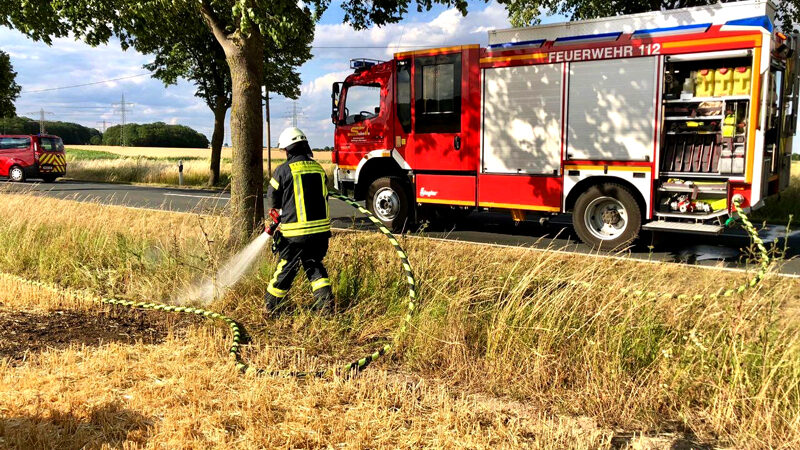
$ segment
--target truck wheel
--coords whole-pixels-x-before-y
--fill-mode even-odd
[[[45,183],[53,183],[57,178],[56,176],[50,175],[43,175],[42,178]]]
[[[408,224],[410,207],[408,189],[401,179],[396,177],[383,177],[374,181],[369,187],[367,191],[366,205],[368,210],[373,214],[388,228],[394,232],[400,232]]]
[[[625,246],[636,238],[641,226],[641,214],[639,206],[631,192],[626,188],[617,184],[608,183],[593,186],[578,197],[573,213],[573,223],[575,231],[583,242],[595,248],[601,248],[607,250],[612,250]]]
[[[14,182],[21,182],[25,181],[25,175],[23,170],[20,166],[16,165],[9,168],[9,179]]]

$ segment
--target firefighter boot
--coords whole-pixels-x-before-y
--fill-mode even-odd
[[[334,301],[334,297],[330,286],[328,285],[320,288],[314,291],[314,301],[312,304],[311,309],[325,314],[329,314],[333,311]]]
[[[265,301],[266,313],[269,315],[280,314],[286,310],[286,297],[278,297],[274,295],[269,292],[265,293]]]

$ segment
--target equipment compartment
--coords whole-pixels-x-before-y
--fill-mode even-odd
[[[660,166],[663,173],[672,176],[693,178],[699,176],[741,176],[744,172],[750,97],[751,56],[737,56],[691,60],[667,60],[664,73],[662,145]]]
[[[728,181],[710,180],[688,180],[673,178],[668,178],[658,189],[658,204],[657,215],[663,217],[693,217],[699,219],[706,219],[727,213],[728,206],[727,202],[729,194],[729,185]]]

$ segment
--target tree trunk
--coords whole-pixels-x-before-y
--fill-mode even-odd
[[[210,187],[214,186],[219,182],[220,172],[221,153],[224,136],[224,123],[227,110],[224,98],[217,98],[214,110],[214,128],[211,141],[211,156],[210,171],[208,183]]]
[[[255,231],[262,229],[264,212],[263,185],[264,181],[262,144],[263,136],[263,123],[261,109],[261,85],[263,78],[263,43],[255,34],[251,37],[238,39],[236,43],[226,48],[227,61],[231,72],[232,88],[231,125],[231,136],[233,151],[231,193],[231,209],[232,219],[231,238],[236,243],[241,244],[253,237]]]

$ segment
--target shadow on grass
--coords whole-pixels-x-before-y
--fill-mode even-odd
[[[78,411],[65,412],[46,408],[37,414],[0,417],[0,448],[24,448],[73,449],[111,447],[121,447],[125,444],[145,444],[147,439],[147,428],[152,425],[152,420],[135,411],[125,409],[117,401],[93,407],[87,407],[85,414]]]
[[[679,433],[659,434],[618,432],[611,438],[610,447],[616,449],[639,448],[654,448],[676,450],[710,450],[716,447],[709,444],[701,442],[691,433]]]

